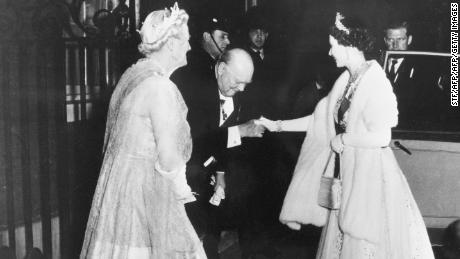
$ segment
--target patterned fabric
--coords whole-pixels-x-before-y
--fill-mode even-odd
[[[206,257],[200,242],[186,214],[183,204],[175,198],[171,181],[154,169],[159,155],[157,147],[158,140],[165,137],[176,141],[171,145],[172,151],[182,157],[184,166],[190,157],[192,147],[189,127],[186,121],[187,108],[179,92],[173,83],[164,75],[164,71],[153,60],[143,59],[126,71],[122,77],[113,94],[109,108],[104,147],[104,159],[93,201],[80,258],[95,258],[99,259],[126,258],[144,259],[181,258],[200,259]],[[160,124],[168,126],[167,132],[157,130]]]

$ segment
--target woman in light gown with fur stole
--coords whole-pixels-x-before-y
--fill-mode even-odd
[[[380,65],[374,60],[366,60],[365,55],[374,46],[374,40],[369,31],[360,20],[342,16],[338,12],[335,23],[331,28],[329,37],[330,47],[329,55],[335,59],[337,66],[346,68],[335,83],[330,93],[318,103],[313,114],[302,118],[283,121],[273,121],[262,118],[260,122],[272,131],[306,131],[307,135],[302,147],[291,183],[285,198],[279,221],[298,231],[302,224],[313,224],[317,226],[324,226],[316,258],[325,259],[362,259],[366,258],[387,259],[429,259],[434,258],[424,222],[405,177],[402,172],[389,145],[391,138],[391,128],[397,125],[398,117],[397,102],[390,83]],[[326,167],[325,176],[333,176],[335,170],[340,170],[342,181],[341,204],[339,210],[329,210],[318,205],[318,194],[321,178]],[[333,150],[333,159],[328,159]]]

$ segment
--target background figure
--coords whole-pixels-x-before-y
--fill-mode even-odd
[[[419,109],[416,93],[417,85],[416,78],[420,72],[420,65],[415,58],[393,55],[389,58],[385,71],[393,87],[398,102],[399,120],[399,127],[405,127],[411,124],[411,121],[414,120],[418,113],[416,109]],[[412,43],[413,38],[408,21],[401,19],[395,19],[387,25],[384,31],[384,39],[386,50],[393,51],[404,51],[408,50]]]
[[[387,65],[385,71],[392,85],[398,101],[399,119],[399,128],[412,130],[417,129],[436,129],[437,125],[429,125],[432,124],[446,124],[454,117],[448,104],[450,103],[448,87],[449,83],[446,79],[449,78],[447,70],[448,65],[443,63],[443,60],[436,57],[419,56],[415,55],[391,54],[388,58]],[[387,51],[403,51],[410,50],[414,39],[412,33],[409,23],[405,20],[395,19],[386,26],[384,39]],[[425,126],[424,121],[429,122]]]
[[[271,91],[273,91],[273,83],[271,79],[273,77],[268,70],[268,64],[271,58],[265,47],[269,34],[268,29],[268,25],[259,9],[254,8],[248,11],[246,19],[247,24],[245,30],[247,33],[246,44],[243,48],[251,55],[254,65],[254,73],[252,82],[246,91],[241,94],[242,101],[245,105],[245,111],[242,112],[242,115],[251,119],[260,117],[260,115],[273,107]]]
[[[176,84],[183,95],[187,105],[194,101],[189,98],[196,98],[195,90],[202,85],[212,84],[215,79],[214,67],[218,59],[227,48],[230,43],[230,29],[226,20],[223,18],[215,16],[210,16],[199,21],[198,35],[195,37],[197,41],[197,47],[188,53],[188,65],[179,69],[175,72],[173,74],[171,78]]]
[[[368,258],[370,254],[376,258],[433,258],[433,254],[424,222],[410,191],[409,187],[389,145],[391,138],[391,128],[397,125],[397,102],[389,82],[382,68],[375,60],[366,60],[366,53],[372,51],[375,41],[367,26],[357,17],[344,17],[338,12],[334,23],[330,30],[330,54],[334,59],[337,66],[347,68],[337,80],[328,96],[319,102],[313,114],[297,119],[276,122],[264,119],[261,123],[272,131],[308,131],[287,193],[279,219],[291,228],[299,230],[301,224],[324,225],[316,258],[338,258],[351,259]],[[320,180],[323,174],[330,177],[340,174],[341,180],[340,207],[336,210],[329,210],[318,205],[318,194],[320,187]]]
[[[93,201],[80,258],[136,258],[206,258],[203,248],[185,212],[184,203],[195,200],[186,181],[185,164],[190,156],[192,146],[189,127],[186,121],[187,108],[178,90],[168,77],[175,69],[186,64],[186,53],[190,48],[187,22],[189,17],[184,10],[180,10],[176,5],[169,11],[165,10],[155,11],[148,15],[140,31],[142,42],[139,46],[139,51],[146,56],[126,71],[121,78],[111,98],[107,123],[104,148],[104,159]]]

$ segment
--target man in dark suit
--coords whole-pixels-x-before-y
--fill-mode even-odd
[[[441,125],[442,121],[441,116],[448,116],[448,101],[446,100],[447,92],[445,88],[446,83],[441,79],[447,78],[443,70],[446,66],[442,64],[442,60],[435,56],[413,55],[403,55],[393,54],[389,56],[385,70],[393,86],[394,91],[398,101],[399,119],[398,127],[402,129],[418,130],[435,130],[437,125]],[[413,40],[408,21],[397,21],[386,27],[384,40],[388,51],[404,51],[409,50]]]
[[[385,30],[385,35],[384,39],[386,47],[386,50],[393,51],[403,51],[408,50],[412,42],[412,35],[409,29],[409,23],[405,21],[399,22],[390,23]],[[406,80],[413,77],[414,70],[414,66],[413,62],[403,57],[397,56],[392,56],[388,61],[385,70],[391,82],[397,85]]]
[[[417,106],[416,93],[417,84],[415,80],[419,70],[416,59],[407,56],[391,55],[388,60],[385,69],[387,76],[392,84],[398,103],[400,127],[405,127],[410,125],[411,121],[415,119]],[[396,20],[386,26],[384,40],[386,46],[386,50],[393,51],[405,51],[409,49],[412,43],[413,38],[408,21]]]
[[[262,115],[269,116],[271,112],[270,109],[274,105],[269,101],[273,98],[272,89],[273,82],[269,79],[271,78],[268,66],[270,58],[266,51],[265,47],[269,34],[267,24],[259,10],[260,9],[254,9],[249,10],[247,16],[247,45],[243,48],[251,55],[254,65],[254,73],[252,82],[245,93],[241,95],[242,101],[245,105],[245,109],[243,112],[242,116],[248,118],[254,118]]]
[[[193,85],[194,91],[182,92],[189,108],[188,116],[193,142],[192,157],[187,165],[187,179],[193,191],[197,192],[197,201],[186,205],[186,209],[190,219],[198,233],[203,239],[204,248],[209,258],[219,258],[217,248],[221,229],[237,227],[240,235],[240,245],[244,246],[247,212],[247,200],[248,194],[251,190],[251,169],[244,155],[244,148],[241,144],[243,138],[262,137],[265,129],[251,120],[243,123],[240,118],[241,107],[236,94],[244,90],[247,84],[251,82],[253,71],[253,63],[248,53],[241,49],[233,49],[223,53],[214,67],[214,80],[196,80],[199,84]],[[213,189],[210,185],[210,174],[215,174],[215,184]],[[211,195],[215,199],[217,194],[218,198],[213,200],[214,205],[210,204]],[[218,189],[223,190],[225,198],[218,193]]]

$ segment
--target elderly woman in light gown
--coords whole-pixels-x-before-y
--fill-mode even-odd
[[[313,224],[317,226],[324,226],[316,258],[327,259],[337,258],[346,259],[362,259],[366,258],[395,259],[433,258],[433,254],[423,219],[411,193],[410,189],[389,145],[391,138],[391,128],[397,125],[398,115],[396,99],[390,83],[380,65],[374,60],[366,60],[365,54],[373,47],[374,39],[363,23],[358,20],[337,14],[335,25],[331,27],[329,39],[330,45],[329,55],[335,59],[337,66],[347,68],[335,83],[330,93],[318,103],[313,114],[299,119],[280,121],[272,121],[264,118],[260,122],[272,131],[306,131],[307,135],[302,147],[291,183],[285,198],[279,220],[297,231],[304,224]],[[340,171],[342,182],[341,204],[339,210],[330,210],[318,205],[318,195],[320,180],[326,167],[325,176],[332,176],[336,170]],[[333,159],[329,159],[332,150]]]
[[[186,120],[187,108],[177,87],[168,79],[172,72],[186,63],[186,52],[190,49],[187,22],[189,16],[175,5],[170,11],[166,10],[154,11],[147,16],[140,32],[142,39],[139,49],[145,56],[123,74],[111,98],[107,122],[104,149],[104,159],[93,201],[80,258],[94,258],[101,259],[128,258],[141,259],[184,258],[197,259],[206,258],[203,248],[185,212],[184,203],[195,200],[185,177],[185,165],[190,156],[192,146],[189,126]]]

